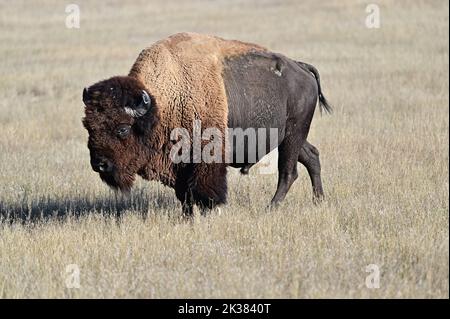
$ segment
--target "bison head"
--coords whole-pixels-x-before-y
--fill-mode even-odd
[[[90,160],[93,170],[99,173],[101,179],[113,188],[128,192],[134,181],[136,173],[146,165],[149,151],[149,132],[157,120],[156,106],[153,99],[142,83],[137,79],[127,76],[122,77],[114,77],[97,83],[83,90],[83,101],[85,105],[85,116],[82,123],[89,133],[88,146],[90,153]]]

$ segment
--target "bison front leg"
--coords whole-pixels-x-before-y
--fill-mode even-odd
[[[180,171],[177,177],[177,181],[175,185],[175,190],[177,198],[181,201],[183,210],[183,215],[189,218],[193,216],[193,207],[195,203],[201,210],[202,214],[206,214],[207,211],[217,206],[226,202],[227,188],[226,174],[227,170],[225,164],[212,164],[201,163],[197,164],[193,164]]]
[[[193,168],[189,165],[179,169],[174,187],[175,192],[177,199],[182,203],[182,209],[183,217],[190,219],[193,215],[194,198],[191,186],[192,184]]]
[[[176,196],[180,201],[182,205],[182,209],[183,217],[189,219],[193,216],[193,209],[194,203],[192,191],[190,191],[187,187],[187,185],[181,183],[177,183],[175,186],[175,190]]]
[[[193,194],[194,200],[201,210],[202,215],[204,215],[210,210],[218,205],[226,203],[227,193],[227,182],[226,177],[227,169],[225,164],[219,163],[208,164],[202,163],[201,164],[197,164],[194,170],[196,178],[195,184],[193,188]]]

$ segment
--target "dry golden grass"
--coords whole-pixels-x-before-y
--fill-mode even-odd
[[[144,1],[125,4],[120,1],[95,2],[77,1],[81,9],[81,29],[65,28],[65,4],[57,1],[0,1],[0,124],[0,211],[2,215],[41,217],[24,224],[19,217],[0,223],[0,298],[29,297],[211,297],[322,298],[326,297],[377,298],[449,298],[449,181],[448,177],[449,83],[448,1],[377,1],[381,10],[381,29],[368,29],[364,26],[366,1],[221,1],[183,2],[175,5],[168,1]],[[229,204],[218,214],[197,218],[193,225],[179,222],[176,217],[180,209],[172,191],[158,184],[139,181],[130,198],[116,198],[90,169],[86,133],[81,124],[83,108],[80,96],[84,86],[113,75],[126,73],[142,48],[158,39],[179,31],[204,32],[258,43],[297,59],[312,63],[320,70],[325,94],[336,108],[333,116],[315,117],[309,139],[321,152],[326,201],[317,207],[311,203],[311,187],[304,168],[281,207],[268,213],[265,208],[276,188],[276,175],[261,176],[254,170],[248,178],[230,170]],[[380,289],[367,289],[365,266],[377,264],[381,269]],[[80,289],[68,289],[65,284],[68,264],[77,264],[80,269]],[[115,217],[118,211],[123,215],[119,222]]]

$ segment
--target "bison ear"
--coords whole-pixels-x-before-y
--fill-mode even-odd
[[[127,106],[124,108],[126,113],[133,117],[140,117],[146,114],[151,107],[151,99],[148,93],[144,90],[142,90],[141,96],[133,107],[129,107]]]
[[[82,97],[83,99],[83,101],[86,105],[88,98],[88,88],[84,88]]]

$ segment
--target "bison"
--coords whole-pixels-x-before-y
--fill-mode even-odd
[[[308,171],[312,184],[314,198],[319,199],[323,196],[319,151],[308,142],[307,138],[317,101],[322,109],[331,113],[331,108],[321,91],[319,73],[313,66],[270,51],[258,45],[206,35],[190,33],[180,33],[159,41],[142,51],[127,76],[116,76],[99,82],[83,90],[83,101],[85,105],[85,116],[82,123],[89,133],[88,143],[91,167],[109,187],[123,191],[129,191],[137,174],[148,180],[157,180],[174,189],[177,198],[181,201],[184,215],[190,217],[196,204],[204,211],[226,202],[227,188],[226,174],[228,166],[239,168],[245,175],[251,166],[274,148],[278,147],[278,187],[270,204],[275,204],[283,200],[292,184],[297,179],[297,162],[302,163]],[[171,132],[178,127],[192,131],[194,120],[200,120],[202,127],[213,127],[226,134],[227,128],[275,128],[277,133],[277,144],[269,145],[259,135],[256,141],[245,140],[244,150],[262,143],[266,145],[253,162],[247,156],[242,160],[236,161],[236,144],[231,149],[232,160],[208,163],[191,161],[175,163],[170,156],[171,149],[178,142],[171,137]]]

